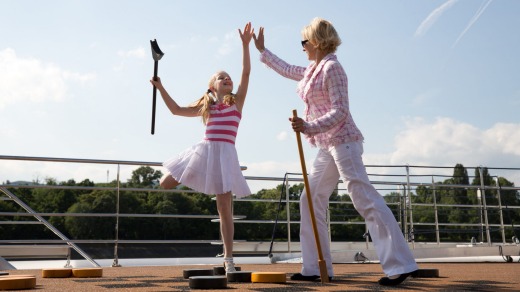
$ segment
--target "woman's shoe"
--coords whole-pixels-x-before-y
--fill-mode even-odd
[[[395,278],[384,277],[379,280],[378,282],[380,285],[387,286],[395,286],[400,284],[405,280],[411,275],[415,272],[409,272],[411,273],[406,273],[402,274]]]
[[[305,276],[300,273],[295,273],[297,274],[293,274],[290,278],[291,280],[302,281],[314,281],[319,279],[321,277],[317,275],[307,276]]]
[[[290,279],[292,280],[301,281],[315,281],[320,279],[320,276],[316,275],[309,276],[305,276],[300,273],[296,273],[296,274],[291,275]],[[332,281],[332,277],[330,275],[329,278],[329,282]]]

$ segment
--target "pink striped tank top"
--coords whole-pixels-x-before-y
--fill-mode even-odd
[[[238,128],[241,118],[241,113],[237,109],[235,104],[231,105],[219,104],[217,105],[212,105],[210,109],[210,115],[206,125],[205,140],[214,141],[229,142],[227,143],[235,144]]]

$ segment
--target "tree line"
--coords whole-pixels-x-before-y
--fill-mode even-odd
[[[145,165],[133,171],[130,179],[120,185],[122,189],[131,187],[130,191],[121,191],[119,198],[119,214],[168,214],[191,215],[217,215],[216,204],[212,197],[183,188],[184,192],[156,192],[143,189],[157,188],[162,172]],[[435,183],[435,187],[419,185],[411,195],[412,204],[423,204],[436,202],[439,206],[437,210],[438,221],[442,223],[482,223],[483,210],[473,206],[483,206],[476,189],[443,187],[451,185],[481,186],[480,168],[475,170],[474,179],[470,182],[467,171],[462,164],[456,164],[452,177]],[[105,190],[82,188],[7,188],[38,213],[116,213],[117,195],[113,189]],[[118,239],[130,240],[217,240],[219,236],[219,225],[209,219],[130,217],[119,217]],[[70,239],[115,239],[116,217],[47,216],[47,220]],[[240,200],[234,202],[234,214],[246,216],[245,220],[275,220],[278,212],[280,220],[285,221],[287,214],[284,183],[272,189],[264,189],[246,198],[268,200],[263,202]],[[366,234],[364,221],[355,210],[347,194],[339,195],[336,190],[331,197],[330,220],[334,222],[349,222],[355,224],[332,224],[330,232],[333,241],[363,241]],[[520,221],[520,210],[507,207],[520,205],[519,192],[512,190],[485,190],[485,198],[488,206],[498,205],[498,196],[503,207],[502,218],[508,239],[516,235]],[[56,239],[56,235],[42,225],[25,224],[0,224],[0,237],[4,239]],[[260,241],[270,241],[273,234],[273,224],[236,223],[234,236],[237,240]],[[468,241],[473,237],[480,238],[483,233],[481,227],[467,226],[440,226],[441,241],[448,242]],[[298,240],[299,226],[299,197],[305,185],[301,183],[289,186],[289,210],[291,217],[291,240]],[[48,177],[44,184],[50,186],[85,187],[117,187],[117,181],[106,183],[94,183],[88,179],[78,182],[71,180],[59,182]],[[416,224],[409,237],[417,241],[435,241],[435,226]],[[433,223],[436,217],[433,207],[420,205],[413,208],[413,223]],[[402,216],[404,212],[397,202],[403,202],[399,192],[391,192],[385,199],[396,217]],[[482,173],[484,186],[496,186],[497,181],[502,187],[515,185],[503,177],[493,178],[485,167]],[[10,201],[2,200],[0,204],[0,212],[25,212],[21,207]],[[287,241],[287,224],[277,224],[274,236],[275,240]],[[499,208],[488,208],[488,221],[494,224],[500,222]],[[0,216],[1,221],[35,221],[33,217],[19,216],[4,216]],[[491,229],[493,241],[501,241],[500,231],[495,227]],[[279,200],[282,195],[284,199],[279,211]],[[444,207],[448,204],[458,207]]]

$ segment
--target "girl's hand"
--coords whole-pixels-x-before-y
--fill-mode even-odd
[[[244,30],[243,34],[242,32],[239,28],[240,39],[241,37],[243,44],[248,45],[250,42],[254,34],[254,30],[252,27],[251,22],[249,22],[245,25]]]
[[[261,53],[265,50],[264,37],[264,27],[261,27],[260,26],[258,38],[254,32],[253,31],[253,35],[255,46],[259,51]]]
[[[159,89],[162,88],[162,85],[160,77],[156,77],[157,80],[154,80],[152,76],[152,79],[150,80],[151,84],[155,86],[155,87]]]

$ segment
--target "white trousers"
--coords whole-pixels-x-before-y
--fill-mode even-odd
[[[385,200],[370,183],[365,166],[362,160],[363,146],[362,142],[350,142],[341,145],[319,150],[308,177],[315,216],[323,257],[326,262],[329,276],[333,276],[333,271],[326,216],[330,196],[335,188],[340,177],[344,180],[348,192],[355,208],[365,220],[382,267],[385,274],[389,276],[411,272],[418,269],[417,265],[393,214],[386,204]],[[300,212],[301,216],[300,237],[303,264],[301,274],[307,276],[320,275],[318,260],[318,253],[308,205],[306,191],[304,190],[300,199]]]

